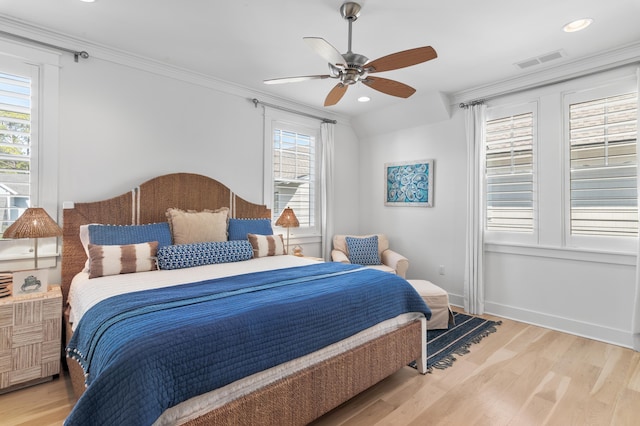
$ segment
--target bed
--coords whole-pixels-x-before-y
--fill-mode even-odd
[[[197,174],[177,173],[153,178],[126,193],[106,200],[86,203],[65,203],[63,211],[62,291],[65,310],[65,340],[69,348],[68,368],[78,401],[67,421],[69,425],[90,421],[95,424],[266,424],[307,424],[416,359],[419,373],[426,373],[426,319],[429,309],[406,281],[394,275],[350,265],[341,265],[291,256],[262,256],[261,246],[252,245],[252,258],[124,274],[114,274],[88,279],[87,262],[90,257],[94,271],[94,254],[87,255],[87,245],[80,232],[90,224],[133,225],[165,223],[170,208],[199,212],[226,209],[229,218],[256,219],[272,217],[266,206],[248,202],[214,179]],[[220,367],[222,360],[201,360],[206,355],[222,348],[228,339],[240,347],[239,361],[229,356],[230,367]],[[142,394],[153,402],[167,394],[172,403],[161,402],[162,412],[128,412],[149,402],[126,404]],[[376,307],[375,298],[384,299],[388,291],[398,292],[393,298],[407,297],[395,307]],[[163,359],[166,347],[184,353],[186,346],[196,359]],[[213,323],[211,316],[221,315],[214,337],[193,331]],[[82,302],[83,288],[98,288],[105,293],[99,299]],[[170,264],[172,249],[191,245],[174,245],[158,249],[158,260]],[[145,369],[148,364],[163,366],[161,379]],[[284,333],[266,320],[295,325]],[[311,298],[314,309],[291,302]],[[122,407],[112,407],[109,398],[117,394]],[[133,347],[125,362],[112,361]],[[328,329],[341,322],[342,337]],[[247,242],[239,241],[240,250],[246,258]],[[252,355],[269,347],[270,356]],[[260,351],[251,349],[255,339],[260,339]],[[227,311],[244,317],[226,319]],[[142,312],[140,320],[132,318],[131,312]],[[352,309],[346,319],[340,313]],[[252,236],[263,243],[265,236]],[[237,371],[241,364],[250,371]],[[144,287],[152,280],[154,289]],[[242,338],[250,328],[250,338]],[[103,340],[89,338],[98,334]],[[165,382],[167,370],[171,377]]]

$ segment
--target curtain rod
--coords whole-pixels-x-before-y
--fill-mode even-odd
[[[337,124],[337,120],[334,120],[317,116],[310,114],[298,111],[284,107],[264,102],[254,98],[251,100],[256,108],[259,104],[284,111],[312,118],[317,119],[325,123]]]
[[[488,96],[482,99],[474,100],[467,102],[463,102],[459,104],[459,108],[464,109],[477,104],[481,104],[493,99],[505,96],[543,88],[554,85],[563,83],[577,79],[615,70],[634,65],[639,65],[638,59],[627,62],[615,64],[568,76],[549,80],[541,83],[505,91],[503,92]]]
[[[35,44],[65,52],[72,53],[74,57],[75,62],[78,62],[79,57],[85,59],[89,58],[88,52],[84,51],[79,51],[58,46],[37,40],[26,37],[3,31],[0,31],[0,35],[4,35],[13,38]]]

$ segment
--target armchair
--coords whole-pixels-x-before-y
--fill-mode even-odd
[[[331,254],[332,260],[336,262],[347,263],[351,263],[346,238],[347,237],[365,238],[377,235],[378,239],[378,253],[382,264],[378,265],[367,265],[365,266],[396,274],[406,279],[406,274],[409,264],[408,259],[400,254],[389,249],[389,242],[387,238],[384,234],[372,234],[370,235],[335,235],[333,239],[333,248]]]

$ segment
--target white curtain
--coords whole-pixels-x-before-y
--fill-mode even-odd
[[[322,207],[321,218],[322,240],[321,256],[326,260],[330,260],[331,242],[332,242],[334,225],[333,220],[333,196],[334,174],[333,167],[334,145],[334,123],[323,122],[321,125],[321,169],[320,173],[321,185],[321,195]]]
[[[634,306],[632,316],[632,326],[631,328],[633,336],[633,349],[640,352],[640,237],[639,239],[638,256],[636,264],[636,276],[635,291]],[[639,97],[638,98],[638,123],[640,123],[640,68],[636,69],[637,79],[637,85]],[[638,167],[638,186],[638,196],[640,200],[640,167]],[[636,140],[638,139],[638,133],[637,131]]]
[[[467,206],[466,229],[466,249],[464,287],[464,310],[472,314],[484,314],[484,258],[483,253],[484,247],[484,216],[483,197],[484,151],[483,146],[486,106],[482,104],[474,104],[465,109],[466,136],[467,140]]]

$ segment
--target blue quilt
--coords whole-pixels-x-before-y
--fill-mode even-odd
[[[167,409],[192,397],[218,388],[246,376],[307,354],[355,334],[379,322],[406,312],[422,312],[429,318],[431,313],[423,300],[406,280],[388,273],[353,265],[328,262],[187,284],[114,296],[96,305],[87,312],[78,324],[66,352],[79,361],[86,373],[87,388],[66,420],[64,425],[150,425]]]

